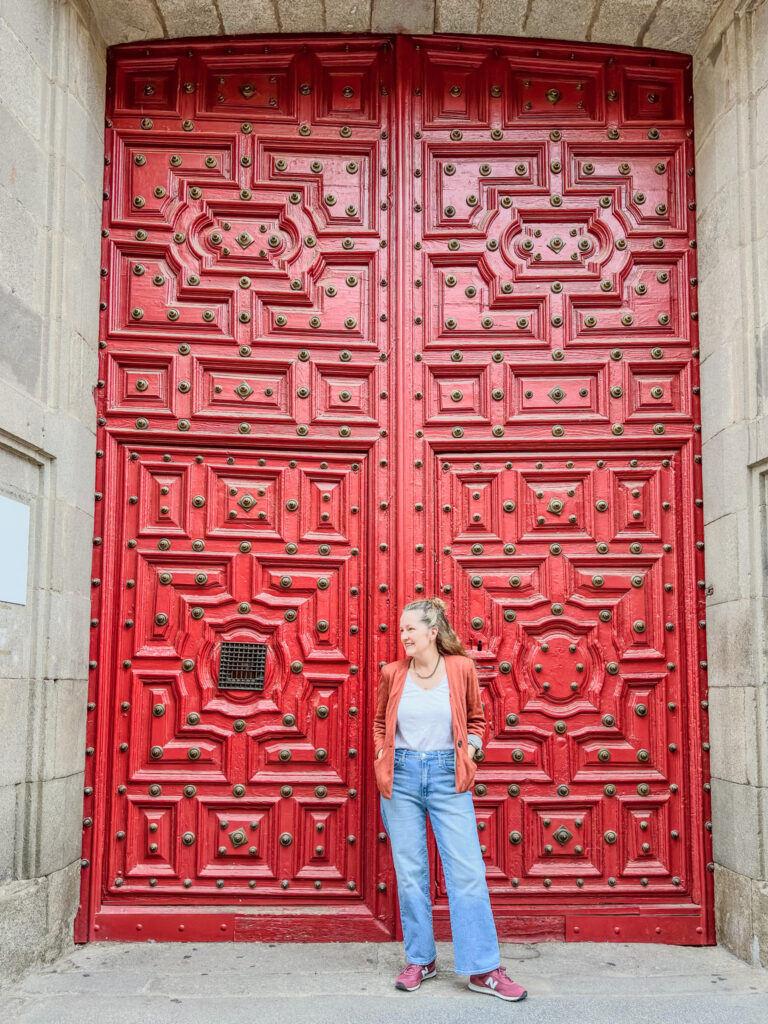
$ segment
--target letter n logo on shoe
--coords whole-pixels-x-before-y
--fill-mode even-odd
[[[489,976],[486,980],[485,984],[493,989],[495,989],[498,985],[498,981],[494,978]]]

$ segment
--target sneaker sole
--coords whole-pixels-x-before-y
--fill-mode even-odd
[[[468,984],[468,988],[474,991],[485,994],[489,994],[508,1001],[523,1001],[527,996],[527,990],[524,990],[520,996],[506,996],[486,986],[479,986],[470,982]]]
[[[407,991],[414,991],[418,989],[422,981],[436,976],[436,969],[429,973],[423,976],[418,985],[411,988],[408,988],[405,984],[396,982],[395,987],[400,990]]]

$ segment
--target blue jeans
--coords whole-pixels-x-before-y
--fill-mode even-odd
[[[430,877],[427,857],[426,816],[428,812],[446,878],[456,973],[465,975],[486,973],[500,966],[500,952],[490,901],[471,792],[455,793],[455,750],[413,751],[398,747],[394,753],[394,773],[391,799],[380,794],[381,815],[390,840],[397,881],[406,959],[411,963],[426,965],[436,958],[430,894]]]

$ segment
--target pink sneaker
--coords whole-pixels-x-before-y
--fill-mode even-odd
[[[436,977],[436,961],[434,960],[428,965],[420,965],[409,963],[399,975],[395,983],[396,988],[407,991],[412,991],[418,989],[422,981],[428,978]]]
[[[471,990],[494,995],[508,1001],[519,1001],[525,999],[528,991],[507,977],[505,968],[501,966],[492,971],[481,975],[471,975],[468,986]]]

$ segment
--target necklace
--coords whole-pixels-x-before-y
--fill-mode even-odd
[[[418,678],[427,679],[431,678],[434,674],[438,667],[440,663],[441,656],[438,652],[438,660],[435,668],[429,675],[425,676],[421,675],[416,672],[413,657],[411,660],[411,668],[414,673]]]

